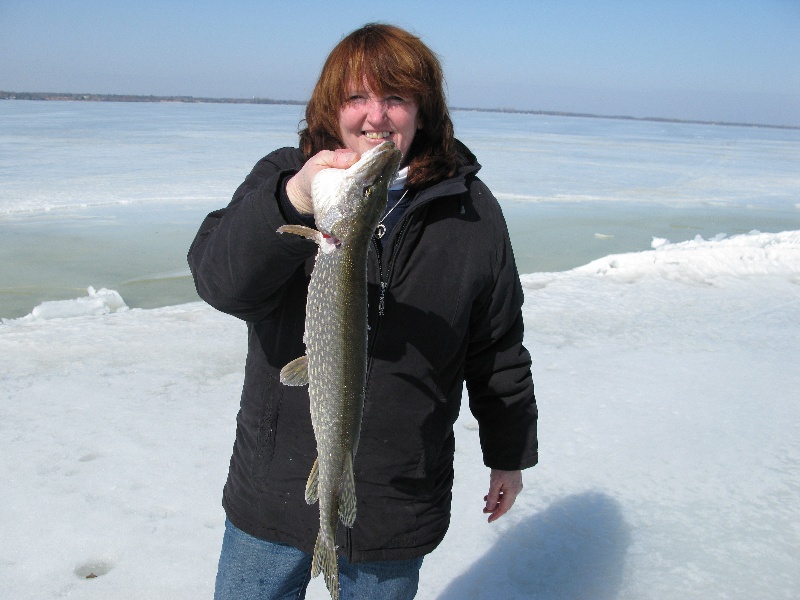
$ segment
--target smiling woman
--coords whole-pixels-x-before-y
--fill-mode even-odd
[[[528,351],[523,347],[522,291],[502,211],[495,197],[477,176],[480,166],[470,151],[454,138],[438,60],[420,39],[395,26],[369,24],[348,35],[332,50],[308,105],[299,148],[282,148],[261,159],[225,208],[208,215],[189,251],[189,262],[201,298],[216,308],[247,321],[250,339],[239,423],[223,501],[229,523],[223,542],[217,581],[217,600],[255,598],[249,591],[273,585],[304,598],[309,573],[323,572],[332,598],[337,598],[340,582],[345,597],[411,599],[416,594],[420,564],[443,540],[450,520],[456,420],[466,382],[471,410],[479,424],[488,479],[482,511],[490,523],[509,512],[522,488],[522,470],[537,464],[537,414]],[[368,230],[367,246],[357,263],[367,282],[363,299],[353,285],[324,286],[328,296],[347,296],[344,306],[367,306],[366,312],[342,311],[340,330],[366,332],[366,382],[357,453],[349,468],[311,470],[330,427],[323,427],[321,447],[316,424],[335,422],[336,406],[315,407],[312,430],[307,388],[281,386],[280,369],[309,349],[322,314],[314,274],[333,262],[316,258],[316,245],[296,236],[270,235],[291,226],[324,226],[322,203],[311,195],[323,170],[350,168],[360,154],[387,140],[403,150],[406,167],[388,186],[389,205],[382,194],[380,230]],[[335,502],[326,515],[344,514],[337,532],[315,547],[320,511],[303,501],[302,488],[308,476],[307,498],[316,498],[314,481],[327,476]],[[341,507],[354,505],[350,490],[354,488],[358,509],[354,522]],[[337,345],[328,337],[322,351],[335,355]],[[324,548],[338,546],[338,581],[336,562]],[[309,385],[315,398],[322,384],[312,378]]]

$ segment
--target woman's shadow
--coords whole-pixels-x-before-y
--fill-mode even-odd
[[[592,492],[567,497],[525,520],[502,536],[494,546],[466,572],[451,583],[440,596],[438,600],[460,600],[485,598],[559,600],[610,600],[617,597],[622,583],[625,559],[630,540],[630,536],[618,503],[609,496]]]

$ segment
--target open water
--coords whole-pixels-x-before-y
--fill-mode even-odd
[[[88,287],[117,289],[129,307],[155,307],[197,300],[185,260],[186,251],[204,215],[223,206],[258,159],[279,146],[294,145],[303,107],[276,105],[180,104],[0,101],[0,318],[21,317],[42,301],[83,297]],[[453,112],[457,136],[469,146],[483,165],[481,176],[501,201],[509,226],[519,269],[523,273],[567,270],[608,254],[646,250],[655,236],[677,242],[701,236],[800,229],[800,130],[791,130],[460,111]]]

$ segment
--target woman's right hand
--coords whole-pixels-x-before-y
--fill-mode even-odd
[[[361,157],[355,152],[348,149],[338,149],[334,151],[322,150],[308,160],[299,172],[287,181],[286,188],[287,194],[294,207],[302,214],[313,214],[312,191],[312,182],[318,172],[327,168],[335,168],[346,169],[353,165]]]

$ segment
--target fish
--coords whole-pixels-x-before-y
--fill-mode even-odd
[[[304,339],[306,354],[282,367],[279,380],[285,385],[308,385],[311,419],[317,446],[317,456],[306,484],[305,499],[308,504],[319,502],[320,523],[312,560],[312,578],[322,573],[332,600],[338,600],[339,578],[335,536],[339,519],[348,528],[353,526],[356,516],[356,501],[353,462],[358,446],[366,383],[368,326],[367,319],[367,257],[372,237],[386,208],[389,186],[399,167],[402,154],[391,141],[386,141],[364,153],[357,162],[347,169],[326,168],[313,177],[312,192],[316,229],[298,225],[283,225],[277,232],[300,235],[318,243],[318,251],[308,286]]]

